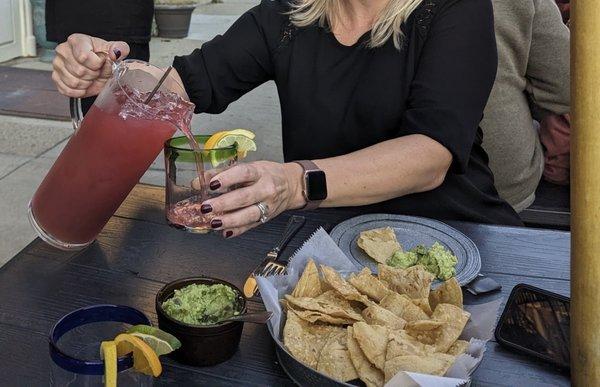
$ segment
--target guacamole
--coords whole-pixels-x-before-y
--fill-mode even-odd
[[[162,307],[166,314],[173,318],[184,323],[196,325],[208,325],[218,323],[218,322],[240,313],[239,306],[237,299],[238,295],[231,287],[223,284],[215,284],[211,285],[201,284],[192,284],[175,291],[173,296],[162,303]]]
[[[438,242],[435,242],[429,249],[423,245],[419,245],[408,251],[398,251],[386,262],[389,266],[405,268],[418,264],[424,265],[426,269],[433,274],[440,280],[446,280],[454,276],[456,272],[455,266],[459,260],[451,252]]]

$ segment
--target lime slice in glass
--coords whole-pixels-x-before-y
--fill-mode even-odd
[[[181,347],[181,342],[174,336],[155,327],[144,325],[137,325],[130,328],[127,333],[140,338],[154,350],[158,356],[168,354]]]
[[[236,134],[232,134],[228,133],[220,138],[216,144],[216,148],[221,148],[230,146],[236,143],[237,147],[238,157],[241,158],[245,158],[248,152],[257,150],[256,144],[254,140],[244,135]]]

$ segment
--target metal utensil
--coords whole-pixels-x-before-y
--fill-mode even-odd
[[[245,283],[243,290],[245,296],[249,298],[255,295],[258,289],[255,277],[258,276],[281,275],[286,273],[287,262],[278,261],[279,255],[291,239],[305,223],[306,219],[305,217],[295,215],[290,217],[280,241],[276,245],[276,246],[267,253],[267,258],[250,274]]]
[[[249,313],[233,316],[221,321],[222,322],[238,321],[259,324],[263,324],[270,320],[273,313],[270,311],[261,311],[263,312]]]
[[[503,287],[492,278],[479,273],[474,279],[465,286],[466,290],[472,294],[477,295],[499,290]]]
[[[170,72],[173,68],[172,66],[169,66],[157,83],[144,102],[144,104],[148,104],[151,100],[152,98],[161,86],[166,79]]]

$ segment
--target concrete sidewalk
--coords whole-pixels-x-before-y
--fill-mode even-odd
[[[27,204],[39,184],[64,146],[72,132],[71,124],[66,122],[5,116],[0,116],[0,215],[0,266],[6,262],[34,239],[35,235],[27,220]],[[274,83],[270,82],[259,87],[232,104],[226,111],[219,115],[195,115],[192,125],[195,133],[210,133],[227,128],[245,128],[253,130],[257,135],[258,152],[250,156],[248,160],[264,159],[282,161],[281,140],[281,121],[278,97]],[[151,42],[151,63],[165,67],[171,63],[174,56],[188,53],[216,35],[221,34],[246,10],[258,4],[258,0],[226,0],[221,4],[201,3],[194,12],[188,39],[166,39],[154,38]],[[164,168],[161,155],[140,181],[164,186]],[[23,58],[0,64],[32,69],[51,70],[50,64],[40,62],[37,58]]]

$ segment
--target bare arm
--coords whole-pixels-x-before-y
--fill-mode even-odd
[[[443,146],[425,135],[410,135],[379,143],[352,153],[327,159],[315,160],[316,164],[326,173],[327,178],[328,198],[320,205],[324,207],[355,206],[372,204],[410,194],[432,190],[442,184],[452,161],[452,154]],[[297,208],[304,205],[301,189],[301,168],[293,163],[287,166],[291,172],[295,195],[292,207]]]
[[[322,207],[357,206],[379,202],[409,194],[431,190],[439,186],[444,180],[453,158],[449,150],[435,140],[423,135],[416,134],[385,141],[346,155],[313,161],[327,174],[328,197],[321,205]],[[260,216],[256,203],[261,202],[267,206],[269,217],[273,217],[286,210],[302,208],[306,203],[302,193],[303,184],[302,169],[299,164],[291,162],[283,164],[269,161],[259,161],[251,163],[240,164],[222,172],[212,178],[211,184],[223,188],[230,188],[243,183],[243,187],[203,202],[203,212],[221,214],[211,221],[211,227],[222,231],[225,238],[238,235],[255,226]]]

